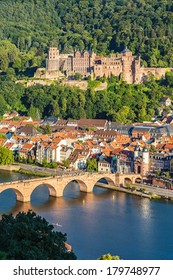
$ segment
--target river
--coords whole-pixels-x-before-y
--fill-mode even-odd
[[[47,219],[50,223],[54,224],[56,230],[67,233],[67,242],[72,245],[74,252],[79,260],[96,259],[103,254],[110,253],[113,255],[118,255],[124,260],[159,259],[164,260],[173,259],[173,242],[172,238],[173,226],[173,202],[164,200],[151,200],[110,190],[107,190],[95,187],[93,193],[83,193],[79,191],[79,187],[77,183],[70,183],[64,191],[64,196],[60,198],[49,198],[49,192],[46,186],[40,186],[35,189],[31,197],[31,202],[26,203],[16,202],[16,197],[12,190],[6,190],[0,194],[0,214],[7,213],[16,213],[30,209]],[[21,179],[27,179],[28,176],[15,173],[0,172],[0,182]]]

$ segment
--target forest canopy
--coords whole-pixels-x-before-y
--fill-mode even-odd
[[[78,88],[70,88],[57,82],[49,86],[39,85],[28,87],[20,83],[14,83],[18,79],[32,77],[37,67],[44,67],[46,54],[50,46],[57,46],[61,53],[70,53],[77,49],[91,49],[98,54],[108,55],[112,52],[120,52],[127,45],[134,55],[140,55],[142,64],[151,67],[173,67],[173,4],[172,0],[76,0],[44,0],[7,0],[0,0],[0,117],[7,111],[15,110],[22,114],[28,114],[35,119],[44,118],[48,116],[57,116],[64,119],[97,118],[106,118],[112,121],[127,123],[150,120],[159,113],[160,99],[164,96],[169,96],[173,101],[173,75],[170,71],[166,73],[166,77],[158,81],[151,76],[142,85],[128,85],[118,77],[111,76],[107,81],[108,85],[107,89],[100,91],[95,91],[92,85],[88,83],[88,90],[84,91]]]
[[[107,89],[98,91],[90,87],[85,91],[77,87],[68,87],[57,82],[55,82],[49,86],[37,85],[26,87],[20,83],[16,83],[13,81],[14,77],[8,74],[4,76],[0,77],[0,117],[7,111],[11,111],[15,110],[24,115],[28,115],[35,119],[46,118],[44,117],[53,116],[65,119],[95,118],[106,119],[123,123],[141,122],[145,120],[149,120],[156,115],[159,114],[158,109],[161,106],[160,101],[163,96],[168,96],[173,101],[173,72],[167,72],[165,78],[156,81],[153,76],[149,77],[144,84],[135,85],[135,84],[130,85],[123,81],[119,77],[111,76],[107,81]],[[169,110],[172,108],[167,108],[165,109]]]
[[[43,65],[45,61],[45,54],[49,46],[58,46],[61,52],[71,52],[75,49],[91,49],[98,54],[108,54],[111,52],[120,52],[127,45],[135,55],[140,55],[142,59],[142,63],[151,67],[157,66],[162,67],[173,67],[173,4],[172,0],[168,0],[164,1],[160,0],[91,0],[44,0],[46,1],[38,0],[0,0],[0,68],[4,70],[11,66],[22,71],[29,67],[33,67]]]

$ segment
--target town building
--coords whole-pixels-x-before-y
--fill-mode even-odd
[[[168,97],[162,97],[160,101],[161,104],[166,107],[171,106],[172,102],[170,98]]]
[[[173,171],[173,154],[169,153],[170,154],[164,153],[152,153],[154,154],[150,154],[150,171],[154,171],[157,172],[159,170],[164,171],[168,171],[172,173]]]

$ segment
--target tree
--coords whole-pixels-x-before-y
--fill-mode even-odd
[[[131,182],[129,181],[128,180],[125,184],[125,185],[127,188],[128,189],[132,188],[131,187]]]
[[[82,75],[81,74],[76,72],[74,76],[74,79],[77,80],[81,80],[82,79]]]
[[[7,257],[5,252],[0,251],[0,260],[7,260]]]
[[[160,169],[158,170],[157,171],[157,176],[159,176],[160,177],[162,173]]]
[[[43,168],[44,167],[48,167],[48,163],[46,159],[47,158],[43,158],[42,163]]]
[[[52,134],[52,131],[49,123],[48,122],[44,128],[43,127],[44,133],[45,134]]]
[[[168,180],[169,179],[171,178],[170,173],[168,170],[166,173],[165,171],[165,176]]]
[[[46,219],[39,216],[30,209],[27,213],[23,212],[19,212],[15,218],[12,214],[8,215],[3,215],[0,221],[0,246],[1,256],[8,259],[15,260],[72,260],[76,259],[76,255],[72,252],[67,252],[65,244],[66,240],[67,240],[66,235],[60,232],[54,231],[54,227],[47,222]]]
[[[156,149],[154,145],[151,145],[150,148],[150,152],[155,153],[156,151]]]
[[[70,161],[67,159],[62,161],[63,164],[67,169],[70,165]]]
[[[98,167],[97,160],[93,158],[94,159],[88,159],[87,162],[87,170],[91,172],[94,171],[98,171]]]
[[[146,189],[144,188],[142,188],[140,189],[142,193],[145,193],[146,191]]]
[[[98,260],[120,260],[120,257],[116,255],[113,256],[109,253],[107,254],[102,255],[99,259],[98,257]]]
[[[132,189],[132,192],[134,192],[138,189],[136,187],[132,187],[131,191]]]
[[[29,110],[28,115],[34,120],[39,120],[40,118],[40,116],[39,109],[35,107],[32,105],[31,106]]]
[[[12,153],[13,152],[8,149],[8,148],[1,146],[0,147],[0,163],[1,165],[5,165],[10,164],[14,162],[14,158]]]

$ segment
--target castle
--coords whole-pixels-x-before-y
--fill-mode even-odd
[[[77,50],[72,54],[60,54],[58,48],[49,48],[48,55],[46,62],[46,69],[42,68],[38,68],[34,76],[35,78],[58,79],[64,77],[73,77],[76,73],[80,73],[84,77],[93,76],[97,79],[104,76],[108,77],[112,74],[116,76],[121,76],[123,80],[130,84],[140,84],[145,80],[148,75],[153,74],[157,79],[161,78],[165,76],[166,71],[173,71],[173,68],[146,68],[140,65],[140,56],[134,56],[130,50],[126,47],[120,54],[112,54],[106,57],[104,56],[97,56],[94,52],[90,51],[81,51]]]

